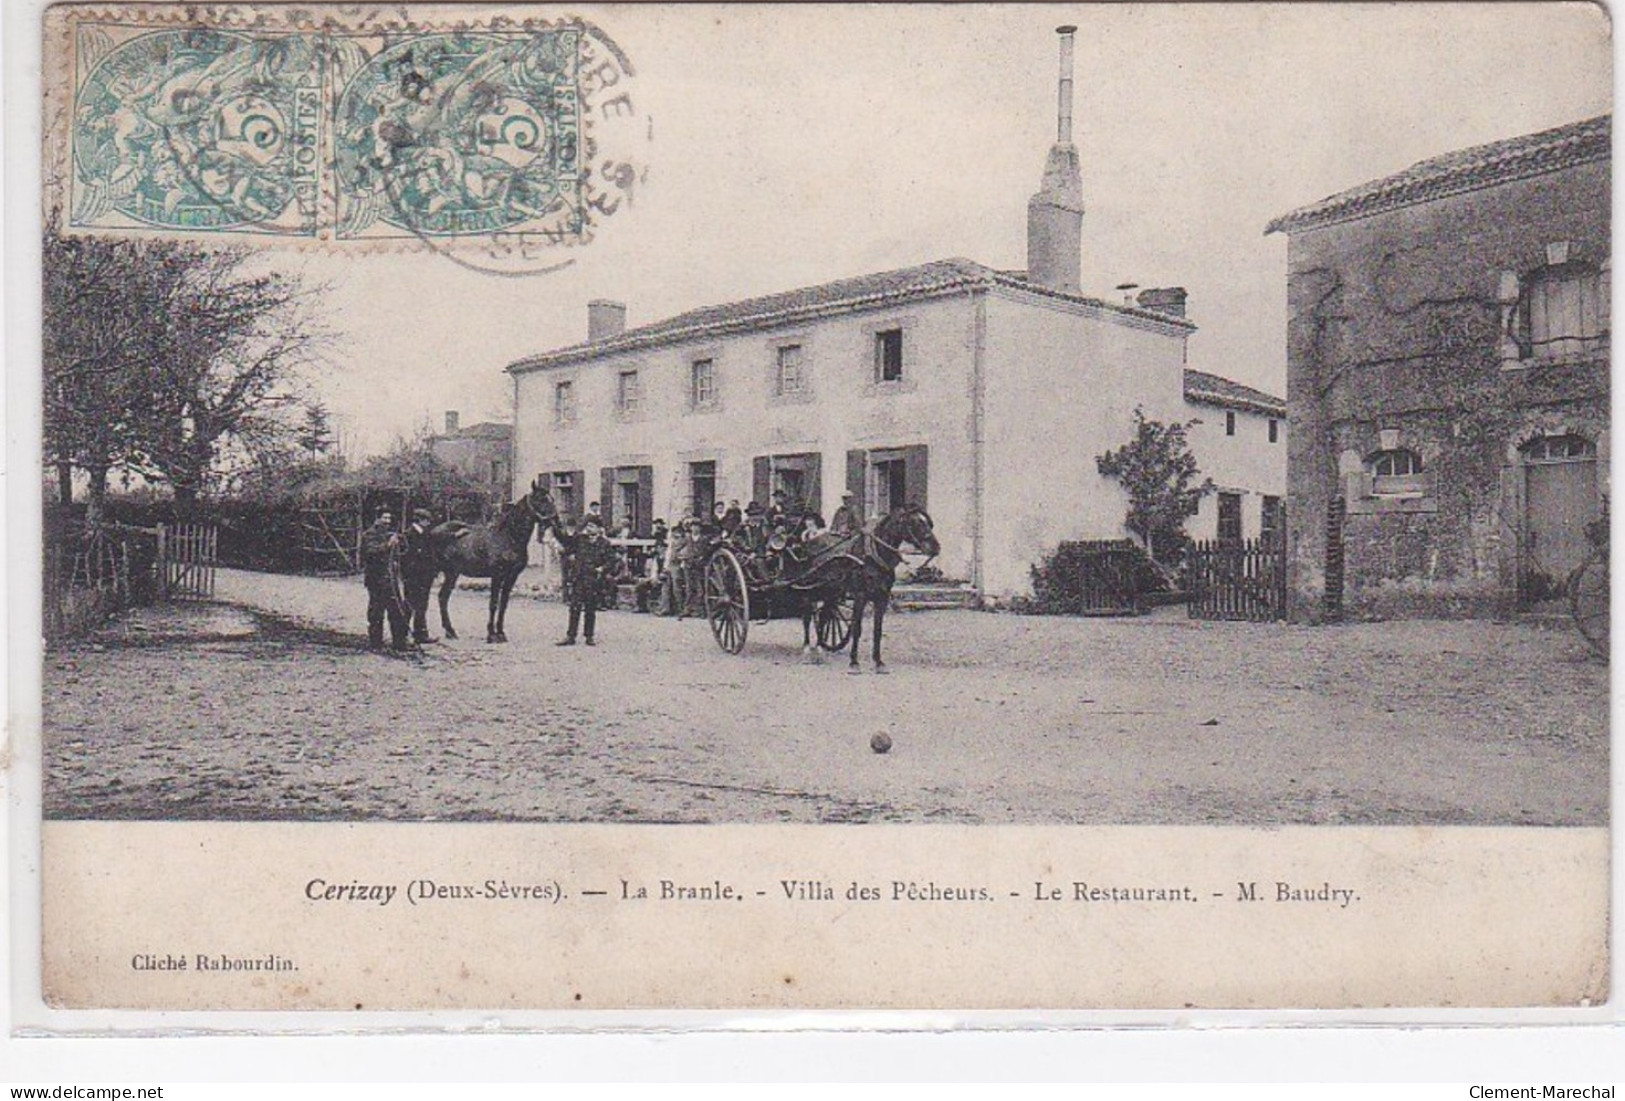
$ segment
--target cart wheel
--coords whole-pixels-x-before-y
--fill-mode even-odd
[[[840,652],[850,640],[853,623],[853,604],[850,595],[844,595],[840,598],[822,601],[817,608],[815,616],[818,644],[825,651]]]
[[[1572,614],[1578,630],[1597,654],[1606,660],[1609,656],[1610,614],[1610,593],[1609,564],[1606,556],[1596,554],[1576,570],[1569,582],[1569,594]]]
[[[727,653],[736,654],[742,650],[748,633],[750,601],[743,570],[737,558],[731,550],[724,548],[717,551],[707,563],[705,573],[705,603],[707,618],[719,646]]]

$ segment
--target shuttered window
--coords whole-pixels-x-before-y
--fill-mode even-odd
[[[1598,272],[1580,264],[1564,264],[1542,270],[1530,282],[1523,301],[1523,356],[1537,359],[1560,359],[1583,355],[1604,346],[1608,334],[1610,310],[1607,294],[1607,280]]]

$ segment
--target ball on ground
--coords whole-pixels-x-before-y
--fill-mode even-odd
[[[872,736],[870,743],[871,748],[875,753],[884,754],[888,752],[892,747],[892,741],[889,735],[884,732],[878,732]]]

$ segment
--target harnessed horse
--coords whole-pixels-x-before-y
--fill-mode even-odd
[[[813,569],[820,577],[818,585],[797,589],[803,593],[802,615],[805,649],[811,651],[812,619],[818,604],[850,595],[853,601],[849,671],[858,672],[863,618],[867,606],[874,606],[872,656],[876,673],[888,672],[881,656],[884,619],[895,580],[895,569],[904,556],[902,546],[909,546],[929,559],[941,553],[931,516],[918,504],[909,504],[892,511],[872,529],[832,538],[829,543],[812,543]]]
[[[558,512],[540,477],[536,478],[527,494],[516,503],[506,505],[491,523],[471,526],[455,522],[442,523],[429,531],[437,568],[444,576],[437,598],[444,635],[450,640],[458,637],[449,618],[449,597],[461,575],[491,579],[487,634],[487,643],[507,642],[504,630],[505,613],[514,583],[528,563],[528,546],[537,526],[550,524]]]

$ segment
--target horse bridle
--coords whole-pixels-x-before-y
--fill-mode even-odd
[[[556,507],[550,516],[543,516],[532,502],[532,493],[527,493],[523,499],[526,508],[538,525],[544,527],[557,517],[558,513]]]
[[[906,559],[907,555],[902,549],[901,542],[906,542],[911,546],[915,548],[914,553],[922,553],[916,545],[910,540],[906,539],[895,545],[882,539],[874,532],[866,532],[867,537],[880,546],[885,548],[897,555],[900,561]],[[925,555],[922,562],[913,569],[917,570],[929,564],[938,555],[934,553]],[[920,511],[923,516],[923,510],[915,509]]]

